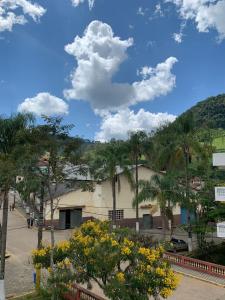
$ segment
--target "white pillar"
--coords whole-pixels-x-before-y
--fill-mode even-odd
[[[140,229],[139,226],[139,222],[137,220],[136,225],[136,231],[138,234]]]
[[[4,279],[2,280],[0,280],[0,300],[5,300],[5,288]]]

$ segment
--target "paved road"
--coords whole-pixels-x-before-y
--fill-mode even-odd
[[[12,212],[9,211],[8,233],[7,244],[7,250],[11,256],[7,259],[6,264],[6,291],[7,295],[9,294],[22,293],[31,290],[33,287],[32,279],[33,273],[33,268],[31,262],[31,253],[32,249],[36,248],[37,244],[37,229],[28,229],[26,226],[26,221],[22,215],[16,210]],[[62,240],[67,239],[70,235],[70,231],[58,231],[55,236],[56,240]],[[44,232],[44,241],[50,241],[50,232]]]
[[[198,280],[197,279],[185,276],[182,276],[182,279],[180,285],[172,296],[167,299],[172,300],[225,300],[225,288],[220,287],[209,283]]]
[[[15,211],[9,213],[8,235],[7,244],[7,250],[11,255],[9,259],[7,259],[6,266],[6,291],[7,295],[12,294],[19,294],[31,290],[33,287],[32,278],[33,268],[30,259],[30,254],[37,244],[37,229],[28,229],[26,226],[26,221],[22,215],[15,210]],[[189,277],[183,276],[181,283],[177,290],[172,297],[168,298],[171,300],[225,300],[225,290],[224,288],[195,279]],[[71,232],[69,231],[56,231],[56,240],[63,240],[68,238]],[[44,232],[44,240],[49,241],[50,239],[50,232]]]

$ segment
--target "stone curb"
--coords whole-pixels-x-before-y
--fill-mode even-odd
[[[6,296],[6,299],[14,300],[15,298],[15,300],[21,298],[21,297],[25,297],[31,295],[36,291],[34,290],[32,291],[31,291],[15,296],[14,294]]]

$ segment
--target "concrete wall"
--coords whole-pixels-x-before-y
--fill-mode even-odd
[[[59,212],[60,208],[62,208],[69,207],[67,208],[85,206],[85,208],[83,208],[82,213],[83,217],[88,217],[86,218],[93,216],[97,213],[95,206],[94,208],[94,203],[98,203],[99,200],[98,200],[101,194],[101,186],[97,185],[94,191],[95,192],[91,192],[85,191],[84,193],[81,189],[65,194],[54,200],[54,204],[56,208],[55,211],[54,215],[54,219],[59,219]],[[48,203],[45,207],[45,218],[46,220],[50,220],[50,203]]]
[[[125,175],[123,173],[120,177],[120,184],[121,188],[119,193],[118,188],[118,182],[116,188],[116,196],[117,208],[118,210],[123,209],[124,211],[124,219],[131,218],[135,218],[136,214],[135,209],[132,208],[132,202],[135,196],[134,191],[131,190],[129,183]],[[108,215],[108,210],[112,210],[112,202],[113,204],[111,186],[109,180],[102,182],[102,207],[106,207],[100,211],[103,215],[100,219],[104,219],[104,215],[109,216]],[[149,180],[156,173],[151,170],[145,167],[139,167],[139,180]],[[140,205],[139,204],[140,209],[139,210],[139,217],[143,217],[144,214],[149,214],[153,212],[148,208],[140,208],[144,206],[147,207],[149,203],[153,206],[157,206],[157,201],[147,201]],[[180,214],[180,209],[178,205],[174,210],[174,214]],[[159,208],[152,216],[160,216]]]

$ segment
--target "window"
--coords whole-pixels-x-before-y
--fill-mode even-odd
[[[217,188],[217,192],[218,196],[225,196],[225,188],[221,187],[222,188]]]
[[[124,218],[124,210],[116,210],[115,214],[116,212],[116,220],[120,220]],[[109,220],[112,220],[113,214],[113,210],[109,210],[111,211],[108,211],[108,216]]]

